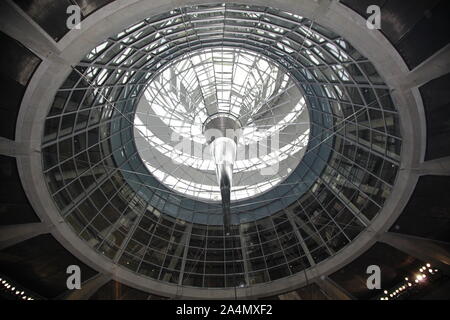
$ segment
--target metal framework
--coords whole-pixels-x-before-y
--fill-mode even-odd
[[[276,280],[298,273],[330,257],[350,243],[369,225],[389,196],[398,171],[401,145],[398,115],[388,88],[370,62],[352,47],[348,41],[308,19],[271,8],[228,4],[185,7],[146,19],[109,38],[88,53],[73,71],[58,91],[46,120],[42,149],[42,157],[48,188],[63,217],[90,246],[116,263],[141,275],[160,281],[186,286],[215,288],[249,286]],[[172,94],[165,83],[163,91],[151,92],[158,82],[158,76],[177,69],[173,66],[191,61],[195,68],[195,57],[216,52],[230,52],[229,63],[236,67],[238,55],[249,55],[273,65],[281,75],[287,75],[298,94],[297,98],[290,91],[289,81],[277,83],[275,75],[269,77],[276,88],[242,103],[245,111],[233,112],[240,116],[251,114],[246,123],[267,126],[267,122],[255,120],[254,101],[274,97],[279,102],[284,92],[293,100],[304,99],[309,121],[308,146],[302,155],[286,152],[286,168],[291,170],[282,180],[271,183],[271,192],[248,195],[230,205],[234,218],[230,236],[224,236],[218,203],[201,201],[198,190],[186,198],[180,191],[189,192],[189,185],[178,190],[157,177],[147,166],[136,136],[136,121],[139,117],[141,105]],[[200,58],[196,81],[191,65],[175,76],[186,81],[185,90],[175,85],[179,100],[186,98],[196,105],[214,97],[209,112],[220,111],[224,92],[207,85],[205,90],[197,90],[193,84],[201,82],[200,70],[209,68],[206,61]],[[276,132],[286,133],[286,145],[299,135],[293,130],[289,131],[292,119]],[[192,129],[192,118],[184,117],[182,122],[173,124],[172,130]],[[161,125],[169,128],[175,114],[158,114]],[[275,102],[262,104],[273,120],[279,104]],[[156,117],[146,116],[150,131]],[[162,139],[152,150],[168,144]],[[250,168],[243,164],[238,170],[244,173]],[[289,99],[287,105],[295,109],[295,105]],[[190,173],[191,182],[198,176]],[[191,167],[202,165],[194,162]]]
[[[172,63],[162,71],[148,85],[144,94],[145,100],[138,105],[134,121],[135,127],[135,138],[138,149],[147,169],[169,188],[186,195],[205,200],[220,201],[220,190],[215,177],[215,165],[208,148],[202,127],[207,119],[218,114],[230,114],[241,123],[238,150],[233,172],[234,182],[231,192],[231,199],[235,201],[251,197],[269,190],[284,180],[289,175],[287,168],[296,168],[308,143],[309,133],[309,120],[305,99],[290,76],[266,58],[248,51],[221,47],[204,49],[184,56]],[[277,165],[272,174],[264,174],[264,169]]]

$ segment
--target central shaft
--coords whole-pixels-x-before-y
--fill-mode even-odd
[[[221,192],[223,219],[225,235],[230,235],[231,215],[230,205],[231,201],[231,192],[233,173],[233,166],[236,158],[236,154],[238,138],[238,130],[240,126],[238,121],[227,114],[220,114],[220,113],[209,117],[204,124],[204,134],[210,147],[211,154],[216,166],[216,176]]]

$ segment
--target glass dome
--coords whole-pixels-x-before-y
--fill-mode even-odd
[[[388,88],[372,63],[353,47],[346,39],[302,16],[267,7],[222,3],[179,8],[140,21],[96,46],[75,66],[58,91],[45,121],[42,148],[43,168],[49,191],[62,217],[83,240],[102,258],[110,260],[123,270],[175,287],[234,289],[261,285],[295,275],[328,259],[354,241],[362,231],[368,228],[390,195],[399,169],[401,146],[399,118]],[[250,158],[236,159],[230,235],[225,235],[217,183],[209,159],[198,159],[191,155],[177,151],[173,136],[204,146],[203,125],[209,117],[222,111],[238,119],[245,133],[240,144],[249,145],[253,141],[279,133],[279,149],[273,162],[271,154]],[[280,169],[271,176],[253,175],[253,169],[269,168],[275,163]]]

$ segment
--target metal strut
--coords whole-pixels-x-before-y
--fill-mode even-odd
[[[225,235],[230,235],[231,215],[230,208],[231,196],[232,174],[232,165],[228,164],[216,164],[216,170],[219,181],[220,188],[221,192],[222,204],[223,219]]]
[[[231,192],[233,172],[233,166],[236,159],[237,145],[238,138],[236,133],[240,126],[239,122],[228,115],[220,114],[216,114],[207,119],[204,125],[204,133],[210,147],[211,154],[216,166],[216,175],[218,184],[220,187],[222,202],[223,222],[225,235],[230,235],[231,219],[231,211],[230,207],[231,199]]]

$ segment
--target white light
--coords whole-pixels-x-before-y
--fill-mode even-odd
[[[384,290],[384,294],[387,294],[389,292],[386,290]]]
[[[431,269],[427,270],[430,272],[428,273],[433,273],[433,270]]]
[[[428,262],[426,265],[427,268],[430,268],[431,266]]]
[[[408,277],[405,277],[405,280],[408,281],[409,280]]]
[[[177,148],[160,135],[157,130],[153,131],[147,117],[140,117],[139,114],[147,114],[147,108],[151,109],[150,116],[157,117],[174,132],[199,144],[205,144],[205,138],[202,132],[202,125],[208,117],[202,102],[191,110],[189,101],[180,102],[177,86],[181,83],[188,89],[208,87],[218,81],[216,88],[219,100],[227,101],[226,106],[220,101],[218,108],[237,116],[247,114],[244,109],[250,107],[249,103],[261,95],[264,102],[266,98],[275,97],[277,93],[282,94],[285,87],[295,89],[296,85],[290,82],[290,76],[270,61],[246,51],[227,49],[225,50],[202,50],[185,56],[161,72],[161,77],[151,82],[144,93],[147,106],[138,112],[134,122],[140,138],[149,143],[151,147],[171,158],[182,166],[188,166],[200,171],[215,171],[215,162],[208,158],[201,159],[191,154],[190,149],[186,153]],[[171,188],[192,197],[220,201],[220,189],[214,181],[207,183],[194,183],[189,179],[181,179],[181,174],[173,175],[169,165],[158,163],[157,159],[144,161],[147,167],[151,166],[157,179]],[[291,166],[293,155],[300,152],[306,147],[310,129],[302,130],[297,137],[276,151],[249,159],[247,157],[237,158],[233,167],[234,173],[241,175],[248,170],[259,170],[273,165],[291,157],[282,163]],[[252,121],[248,126],[245,122],[243,129],[250,135],[244,134],[245,144],[267,138],[289,126],[294,121],[307,117],[307,101],[301,94],[292,98],[291,112],[286,113],[285,107],[274,110],[284,111],[285,117],[269,125],[264,125],[267,129],[260,133]],[[251,185],[247,186],[236,179],[237,185],[231,189],[231,200],[238,200],[253,196],[280,183],[285,177],[285,172],[270,179],[273,183],[269,184],[264,180],[251,179]],[[229,72],[230,77],[211,79],[205,71],[211,67],[213,71],[216,64],[219,68],[215,70],[225,69],[220,72]],[[160,90],[172,82],[177,82],[176,86]],[[268,84],[263,86],[268,90],[257,89],[265,82],[266,76]],[[249,116],[260,112],[249,108]],[[233,61],[237,61],[238,68],[232,70]],[[196,71],[200,71],[199,78],[195,80]],[[247,94],[247,88],[257,96]],[[283,79],[282,83],[278,83],[277,76]],[[246,79],[252,81],[247,86]],[[238,88],[243,87],[242,93]],[[196,116],[191,118],[191,114]]]
[[[408,283],[408,286],[412,286],[412,284],[410,283]]]

